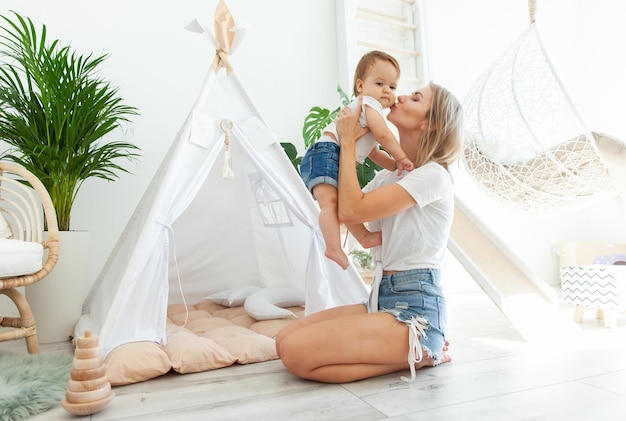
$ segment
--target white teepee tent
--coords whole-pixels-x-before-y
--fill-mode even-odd
[[[364,302],[367,298],[368,289],[353,266],[345,271],[324,256],[323,240],[318,225],[318,208],[286,155],[255,107],[228,61],[234,36],[232,17],[221,0],[216,11],[216,58],[197,100],[171,148],[89,293],[76,329],[77,335],[88,329],[98,335],[105,356],[118,345],[138,341],[166,342],[166,311],[169,304],[182,303],[195,304],[208,294],[239,286],[290,287],[305,291],[307,314],[341,304]]]

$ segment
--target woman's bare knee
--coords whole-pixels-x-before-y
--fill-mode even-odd
[[[280,358],[282,353],[281,348],[282,343],[284,339],[289,333],[293,331],[293,327],[289,328],[291,326],[289,325],[279,331],[275,339],[275,346],[278,357]]]
[[[299,377],[303,377],[301,364],[302,358],[298,349],[297,343],[288,337],[285,337],[277,341],[277,352],[283,364],[289,372]]]

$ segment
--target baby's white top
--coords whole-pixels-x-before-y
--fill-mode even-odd
[[[374,147],[377,146],[377,142],[371,132],[369,132],[358,140],[356,144],[356,162],[360,164],[364,161]],[[368,127],[367,120],[365,114],[365,107],[368,106],[379,113],[384,118],[382,105],[377,100],[369,96],[363,96],[362,108],[359,121],[362,127]],[[322,131],[322,135],[318,141],[330,141],[335,143],[339,143],[336,128],[336,124],[333,122]],[[354,112],[357,110],[358,100],[354,99],[348,106]],[[334,139],[330,136],[324,135],[325,131],[334,134]]]

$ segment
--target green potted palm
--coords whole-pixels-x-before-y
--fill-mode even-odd
[[[48,189],[56,210],[60,231],[69,231],[72,206],[80,187],[87,178],[96,177],[111,181],[117,178],[120,171],[127,171],[116,162],[117,158],[132,159],[137,158],[139,148],[129,143],[117,141],[102,141],[104,136],[119,128],[138,112],[136,108],[123,104],[117,89],[96,73],[107,55],[81,55],[56,40],[48,44],[46,26],[42,26],[39,34],[31,20],[13,12],[13,19],[4,15],[0,16],[0,139],[11,147],[0,158],[20,164],[37,176]]]
[[[0,15],[0,140],[7,144],[9,148],[0,154],[0,159],[20,164],[37,176],[48,190],[56,211],[60,233],[60,254],[58,263],[51,275],[56,278],[27,288],[26,293],[36,318],[41,341],[45,343],[65,339],[79,316],[83,298],[85,273],[73,273],[86,271],[86,239],[75,240],[77,232],[71,231],[70,219],[73,204],[80,188],[88,178],[94,177],[111,181],[118,178],[120,172],[129,172],[118,163],[119,159],[134,160],[139,156],[139,147],[126,142],[107,140],[103,138],[130,121],[130,117],[137,114],[137,108],[123,104],[116,88],[98,74],[99,67],[108,55],[81,55],[58,40],[48,41],[46,25],[37,30],[30,18],[12,12],[10,16]],[[73,285],[61,287],[61,305],[50,296],[49,286],[71,281]],[[52,321],[54,315],[72,308],[69,322]],[[58,329],[68,329],[61,337],[43,338],[55,324]],[[76,292],[75,303],[71,304],[67,295]],[[41,313],[41,307],[51,307],[49,315]],[[49,321],[50,325],[45,329],[41,324]],[[36,288],[44,289],[37,294]]]
[[[366,250],[359,247],[361,246],[355,246],[349,253],[358,271],[362,278],[368,285],[372,283],[376,266],[373,258],[371,250]]]

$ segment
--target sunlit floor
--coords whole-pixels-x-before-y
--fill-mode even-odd
[[[82,419],[102,420],[332,420],[560,420],[626,420],[626,313],[617,313],[617,328],[606,329],[602,321],[595,319],[595,312],[587,311],[583,322],[576,325],[579,333],[574,340],[545,344],[527,343],[503,314],[451,257],[444,281],[449,307],[448,322],[453,362],[434,368],[418,370],[416,382],[403,383],[399,373],[348,384],[330,385],[301,380],[290,375],[279,361],[234,366],[202,373],[181,375],[173,373],[142,383],[114,388],[116,396],[103,411]],[[76,420],[59,405],[32,420]],[[74,352],[68,343],[42,345],[42,353]],[[0,349],[25,350],[24,340],[0,343]],[[561,305],[562,311],[570,317],[573,313],[573,306]]]

